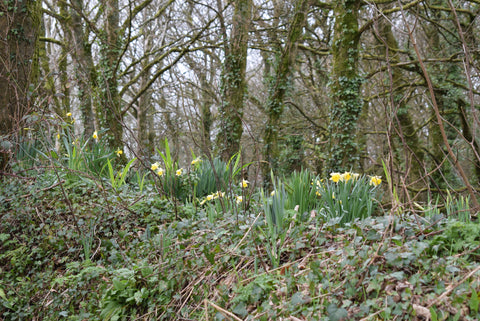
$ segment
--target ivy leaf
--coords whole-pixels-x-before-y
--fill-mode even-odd
[[[246,304],[244,302],[240,302],[240,303],[236,305],[234,309],[231,311],[235,314],[240,316],[244,318],[245,317],[248,315],[248,312],[246,308]]]
[[[338,308],[337,305],[336,305],[332,303],[327,307],[327,311],[329,319],[333,321],[337,321],[344,320],[348,317],[348,313],[346,309],[342,308]]]
[[[8,301],[5,293],[3,289],[1,287],[0,290],[0,297],[6,301]]]

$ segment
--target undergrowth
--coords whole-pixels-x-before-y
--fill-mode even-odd
[[[122,164],[113,153],[96,151],[106,162],[92,167],[81,154],[88,144],[66,157],[75,157],[77,162],[38,152],[49,165],[35,168],[20,163],[21,174],[3,178],[0,190],[0,270],[0,314],[4,320],[331,320],[477,320],[479,316],[480,225],[465,215],[465,200],[456,201],[450,196],[446,212],[436,203],[418,213],[384,214],[379,206],[381,178],[333,172],[329,180],[304,171],[282,179],[272,177],[274,191],[260,190],[239,176],[242,168],[236,155],[227,165],[218,160],[202,160],[196,156],[190,167],[181,167],[163,154],[164,163],[150,163],[144,168],[132,162]]]

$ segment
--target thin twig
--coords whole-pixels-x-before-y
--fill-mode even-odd
[[[474,274],[479,271],[480,271],[480,266],[477,266],[477,267],[466,275],[463,279],[456,283],[447,287],[446,291],[443,293],[428,305],[427,308],[429,308],[436,304],[440,302],[447,296],[455,289],[467,280]]]
[[[243,320],[237,317],[237,316],[230,312],[213,303],[206,299],[204,301],[209,304],[222,314],[227,317],[230,317],[238,321],[243,321]]]

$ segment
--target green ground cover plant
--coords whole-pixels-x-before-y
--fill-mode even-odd
[[[39,161],[54,166],[27,170],[22,177],[3,177],[0,187],[0,315],[6,320],[203,320],[474,320],[479,319],[480,269],[480,224],[464,212],[469,209],[466,198],[450,196],[444,206],[437,201],[424,204],[419,212],[381,211],[382,186],[380,177],[359,175],[351,172],[333,173],[328,177],[319,177],[305,170],[282,178],[272,177],[273,190],[257,190],[241,174],[243,166],[238,157],[226,164],[218,160],[212,163],[194,155],[189,166],[182,167],[170,160],[167,151],[157,168],[137,168],[132,159],[123,165],[114,153],[103,152],[98,155],[110,155],[99,168],[103,176],[89,166],[72,168],[71,160],[46,157],[47,153],[39,149],[35,154]],[[163,180],[168,173],[185,187],[179,195],[175,186]],[[83,174],[83,179],[72,180],[71,173]],[[211,180],[214,169],[223,181]]]

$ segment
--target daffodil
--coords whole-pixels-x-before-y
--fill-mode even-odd
[[[116,153],[118,158],[119,157],[123,154],[123,152],[121,149],[117,149]]]
[[[69,111],[66,115],[67,117],[71,117],[72,115],[71,111],[70,113]]]
[[[340,173],[336,172],[332,173],[330,173],[330,180],[336,183],[338,183],[341,179],[342,175]]]
[[[201,162],[201,159],[197,157],[196,159],[195,157],[194,161],[193,159],[191,163],[192,166],[197,164],[197,163]]]
[[[156,173],[157,173],[158,176],[163,176],[165,174],[165,170],[163,168],[159,168]]]
[[[381,184],[382,180],[380,176],[371,176],[370,181],[370,185],[377,186]]]
[[[247,188],[249,183],[249,181],[244,179],[243,179],[241,183],[241,187],[243,188]]]
[[[213,194],[209,194],[208,196],[207,194],[206,200],[209,201],[213,199],[214,199],[214,195]]]
[[[316,191],[316,195],[319,196],[321,196],[321,193],[318,191]]]
[[[360,176],[361,175],[357,173],[353,173],[352,175],[354,180],[357,180]]]
[[[275,194],[275,190],[274,190],[269,194],[272,196],[276,195]]]
[[[181,176],[183,171],[183,168],[179,168],[181,169],[176,170],[176,176]]]
[[[97,131],[94,131],[93,135],[92,136],[94,139],[98,141],[98,135]]]
[[[335,199],[335,194],[336,193],[332,192],[332,199]]]
[[[352,178],[352,176],[350,172],[346,172],[342,174],[341,175],[341,180],[345,182],[346,182]]]
[[[220,197],[223,198],[225,195],[225,193],[220,191],[217,191],[217,192],[213,194],[213,197],[216,199]]]
[[[236,203],[238,204],[242,203],[243,199],[243,197],[241,196],[236,196]]]
[[[60,134],[58,132],[56,137],[58,138],[56,139],[60,139]]]
[[[154,171],[158,169],[159,168],[159,164],[157,161],[155,164],[154,162],[151,166],[151,170]]]

